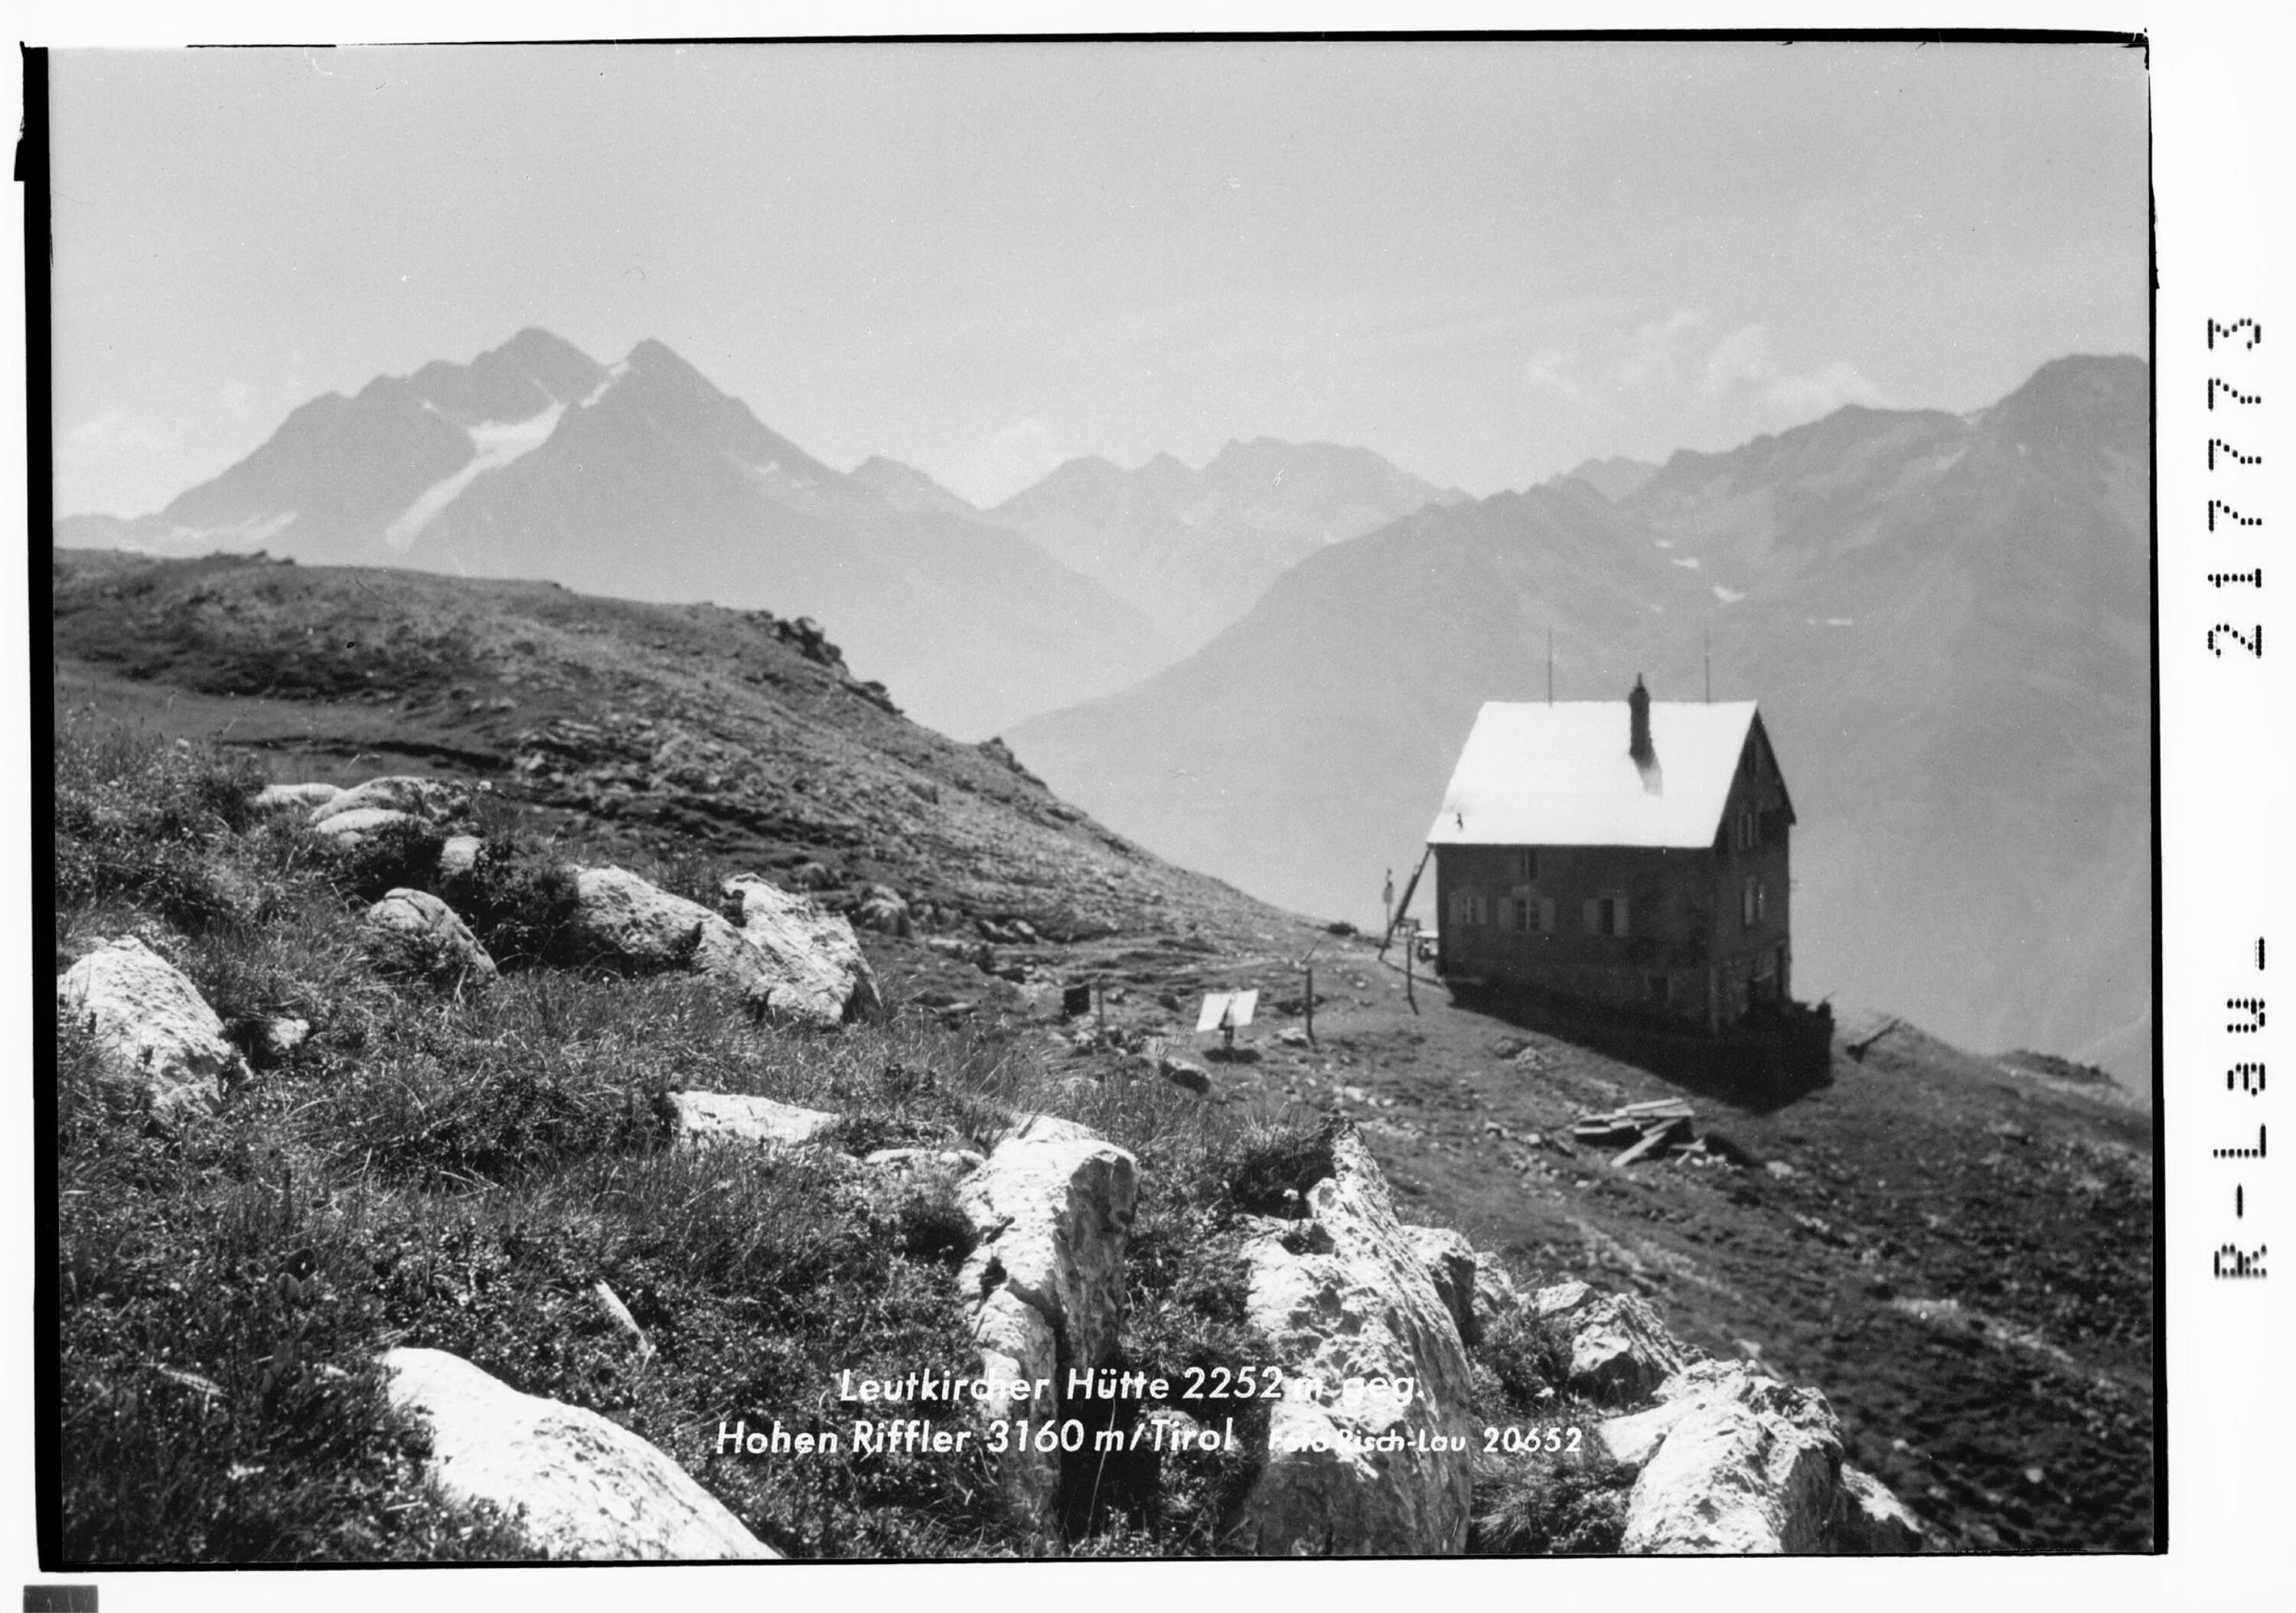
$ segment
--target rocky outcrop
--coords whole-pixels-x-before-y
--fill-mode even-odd
[[[244,1068],[218,1017],[187,978],[135,936],[106,941],[75,962],[57,981],[59,1017],[78,1023],[91,1034],[104,1076],[130,1090],[156,1113],[192,1112],[221,1097],[227,1085]]]
[[[960,1292],[979,1297],[972,1329],[983,1380],[1032,1390],[975,1402],[984,1420],[1027,1418],[1032,1425],[1060,1417],[1065,1371],[1106,1365],[1115,1357],[1123,1317],[1124,1258],[1139,1190],[1137,1164],[1128,1150],[1097,1139],[1019,1138],[1004,1141],[957,1188],[957,1201],[980,1240],[958,1275]],[[1060,1478],[1060,1454],[1031,1448],[1007,1450],[997,1461],[1007,1494],[1026,1512],[1047,1517]]]
[[[1351,1124],[1333,1137],[1333,1175],[1315,1184],[1306,1200],[1307,1223],[1263,1232],[1246,1245],[1249,1318],[1274,1344],[1277,1364],[1304,1391],[1275,1404],[1266,1466],[1242,1509],[1240,1542],[1263,1555],[1316,1553],[1450,1554],[1463,1550],[1468,1521],[1472,1453],[1468,1364],[1455,1322],[1394,1214],[1384,1179]]]
[[[1622,1404],[1646,1396],[1689,1363],[1690,1357],[1648,1304],[1634,1295],[1599,1295],[1584,1283],[1574,1281],[1540,1290],[1532,1301],[1540,1317],[1558,1326],[1570,1340],[1570,1388],[1587,1398]]]
[[[1597,1436],[1618,1461],[1640,1470],[1628,1502],[1622,1552],[1634,1554],[1803,1554],[1826,1550],[1842,1464],[1840,1427],[1822,1393],[1780,1384],[1745,1363],[1703,1361],[1688,1367],[1659,1388],[1657,1405],[1603,1424]]]
[[[368,810],[390,810],[427,822],[442,822],[468,808],[471,797],[467,788],[447,781],[407,775],[392,775],[369,780],[319,802],[312,810],[309,820],[315,827],[326,828],[332,820],[346,813]]]
[[[425,1428],[431,1444],[424,1475],[448,1501],[465,1506],[489,1503],[517,1526],[540,1554],[561,1559],[603,1561],[666,1561],[779,1557],[660,1449],[595,1412],[518,1392],[462,1358],[439,1350],[401,1347],[387,1352],[381,1362],[391,1408]]]
[[[861,952],[851,925],[843,918],[821,912],[809,898],[788,893],[755,875],[737,874],[724,880],[721,888],[731,911],[738,916],[741,938],[761,957],[760,977],[753,988],[768,1014],[775,1019],[832,1028],[883,1008],[875,975]]]
[[[791,1147],[810,1143],[840,1122],[840,1115],[784,1103],[760,1096],[697,1092],[677,1092],[668,1094],[672,1145],[681,1150],[725,1143]]]
[[[496,962],[452,908],[441,898],[427,892],[401,888],[392,889],[369,908],[362,922],[369,952],[381,968],[431,980],[484,984],[497,978]]]

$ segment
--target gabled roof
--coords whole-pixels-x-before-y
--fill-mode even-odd
[[[1481,708],[1427,838],[1431,845],[1581,846],[1704,848],[1715,843],[1741,755],[1758,720],[1756,702],[1651,702],[1650,721],[1656,766],[1648,780],[1629,754],[1629,708],[1624,699],[1558,703],[1486,702]]]

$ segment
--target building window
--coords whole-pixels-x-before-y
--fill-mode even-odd
[[[1628,902],[1623,895],[1611,894],[1586,900],[1582,911],[1583,926],[1587,934],[1624,937],[1628,934]]]
[[[1754,916],[1758,922],[1766,919],[1766,883],[1758,880],[1755,887],[1755,896]]]
[[[1514,875],[1518,881],[1533,882],[1539,879],[1538,853],[1534,849],[1521,849],[1514,854]]]
[[[1744,880],[1742,891],[1742,928],[1751,928],[1756,921],[1759,896],[1759,887],[1756,880],[1749,878]]]
[[[1479,928],[1486,926],[1488,921],[1488,897],[1472,890],[1463,889],[1455,894],[1453,916],[1455,923],[1464,928]]]
[[[1735,819],[1734,837],[1736,847],[1741,850],[1753,849],[1760,844],[1761,837],[1759,814],[1751,809],[1740,811]]]
[[[1554,929],[1553,899],[1528,890],[1501,901],[1500,920],[1502,928],[1519,934],[1552,934]]]

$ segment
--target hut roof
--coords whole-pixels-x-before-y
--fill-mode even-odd
[[[1582,846],[1702,848],[1714,844],[1748,734],[1759,725],[1756,702],[1651,702],[1649,709],[1654,766],[1644,769],[1629,754],[1630,725],[1626,700],[1484,703],[1459,758],[1427,841],[1433,845]]]

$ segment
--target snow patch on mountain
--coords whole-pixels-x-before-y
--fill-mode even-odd
[[[488,422],[466,428],[475,450],[472,459],[451,475],[423,491],[384,531],[385,541],[403,553],[428,525],[481,475],[504,467],[545,444],[568,408],[562,401],[523,421],[505,422]],[[586,404],[603,392],[611,381],[601,385]]]

